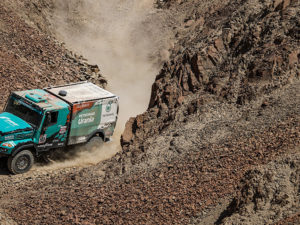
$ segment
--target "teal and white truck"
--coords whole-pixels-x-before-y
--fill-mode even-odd
[[[82,144],[97,139],[105,141],[109,140],[113,133],[117,122],[119,107],[119,98],[115,95],[89,82],[80,82],[71,84],[46,88],[14,92],[10,95],[4,110],[0,115],[0,157],[6,157],[8,169],[14,174],[24,173],[30,170],[34,162],[35,158],[41,156],[50,152],[54,149],[61,148],[69,145]]]

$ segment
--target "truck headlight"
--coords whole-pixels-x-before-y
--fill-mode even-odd
[[[14,146],[10,143],[3,143],[2,146],[11,148],[12,147]]]

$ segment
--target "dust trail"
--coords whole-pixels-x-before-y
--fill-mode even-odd
[[[154,16],[155,12],[153,5],[154,0],[80,0],[72,1],[56,0],[57,11],[53,19],[58,36],[65,42],[68,47],[80,53],[89,60],[89,62],[98,64],[103,74],[108,80],[108,89],[120,97],[120,112],[118,125],[118,129],[123,130],[125,123],[129,118],[145,111],[149,102],[151,91],[151,86],[158,71],[158,66],[149,58],[163,55],[166,57],[167,36],[163,30],[161,21]]]
[[[37,164],[33,167],[32,171],[38,170],[39,171],[48,171],[66,168],[79,167],[85,167],[95,165],[100,162],[108,159],[115,155],[121,148],[118,141],[115,141],[112,137],[112,141],[111,141],[100,146],[96,146],[89,150],[83,149],[85,148],[75,147],[76,149],[69,152],[60,152],[61,159],[52,162],[47,165],[43,164]],[[116,133],[113,137],[120,137],[120,133]]]
[[[104,145],[98,149],[87,152],[83,152],[79,151],[77,155],[68,159],[63,162],[57,162],[50,166],[50,168],[59,168],[75,166],[85,166],[99,162],[112,156],[121,149],[119,144],[120,136],[124,128],[125,123],[129,118],[145,111],[148,105],[151,92],[151,86],[158,71],[160,62],[168,58],[169,38],[161,20],[153,6],[154,0],[75,0],[71,1],[59,0],[55,0],[56,9],[52,19],[53,27],[59,39],[65,43],[67,48],[71,49],[87,58],[90,63],[94,63],[99,65],[102,73],[108,80],[108,89],[120,97],[120,111],[116,131],[113,142]]]

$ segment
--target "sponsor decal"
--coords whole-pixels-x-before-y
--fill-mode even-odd
[[[41,135],[39,139],[39,144],[45,143],[47,138],[47,134],[43,134],[45,135]]]
[[[107,111],[105,112],[110,112],[111,110],[111,106],[112,102],[110,101],[106,106],[105,110]]]
[[[59,132],[59,134],[64,134],[67,130],[67,126],[61,126]]]
[[[4,139],[6,140],[10,140],[14,139],[14,135],[7,135],[9,136],[5,136]]]
[[[38,147],[43,148],[48,147],[52,147],[53,145],[53,143],[47,143],[43,145],[39,145]]]
[[[84,136],[80,137],[78,137],[77,140],[78,144],[80,142],[85,142],[86,141],[86,137]]]
[[[12,126],[18,126],[18,124],[13,121],[9,118],[4,116],[0,116],[0,119],[4,119],[6,123],[10,124]]]
[[[103,117],[107,117],[114,116],[114,113],[109,113],[111,114],[104,114]]]
[[[78,124],[80,125],[94,122],[95,118],[95,112],[90,112],[92,113],[88,113],[79,115],[79,117]]]
[[[74,105],[73,110],[73,116],[77,116],[75,115],[80,111],[84,109],[88,109],[92,108],[95,102],[85,102],[87,103],[82,103]]]

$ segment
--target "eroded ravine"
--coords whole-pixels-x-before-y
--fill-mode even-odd
[[[84,1],[68,2],[57,0],[52,23],[58,38],[65,43],[67,47],[84,56],[90,62],[100,65],[100,69],[108,80],[108,89],[120,97],[120,112],[118,124],[118,129],[122,132],[126,121],[132,116],[142,113],[146,110],[150,100],[151,88],[155,78],[159,71],[162,61],[167,59],[167,53],[169,41],[168,30],[162,27],[163,21],[157,14],[153,0],[136,0],[132,1],[128,0],[97,1],[93,0]]]
[[[78,167],[93,165],[111,157],[121,149],[119,142],[126,122],[129,118],[144,112],[147,108],[149,103],[151,91],[151,87],[158,72],[162,62],[168,58],[168,49],[171,43],[169,39],[170,31],[162,27],[163,22],[163,18],[156,15],[158,13],[154,6],[155,1],[151,0],[119,1],[121,0],[105,1],[93,1],[95,0],[70,2],[56,0],[54,10],[50,20],[52,24],[53,31],[59,40],[65,43],[67,48],[72,50],[78,54],[82,54],[87,59],[89,63],[100,65],[101,73],[109,80],[107,88],[120,97],[120,110],[116,130],[111,143],[100,146],[94,151],[79,151],[71,157],[66,156],[64,160],[52,162],[48,167],[44,165],[36,167],[36,169],[47,170],[77,166]]]

